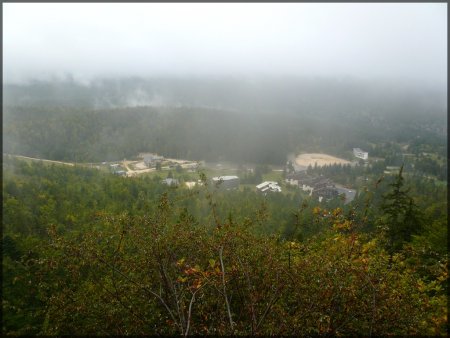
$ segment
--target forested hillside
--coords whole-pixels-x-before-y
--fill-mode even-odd
[[[349,158],[353,147],[365,149],[375,156],[392,158],[397,163],[400,151],[386,151],[385,143],[408,144],[412,153],[432,152],[444,158],[447,150],[446,107],[445,93],[408,86],[386,86],[353,80],[339,81],[320,79],[295,79],[282,81],[272,78],[256,81],[241,79],[191,79],[175,78],[156,79],[125,78],[112,80],[105,79],[93,81],[88,85],[81,85],[74,81],[50,82],[34,82],[24,85],[4,85],[3,138],[4,152],[34,157],[81,162],[119,160],[136,156],[139,152],[152,151],[170,157],[212,161],[221,160],[267,164],[284,164],[288,153],[311,152],[327,152]],[[425,172],[447,172],[438,167],[426,168]]]
[[[3,334],[14,334],[321,334],[426,335],[445,334],[447,315],[447,216],[446,187],[424,185],[421,178],[387,177],[379,182],[369,181],[365,192],[349,205],[319,203],[300,194],[263,196],[251,191],[220,191],[208,184],[204,176],[199,176],[206,185],[193,190],[163,186],[158,178],[124,178],[85,168],[30,163],[5,156],[3,173]]]
[[[3,40],[2,137],[2,336],[317,336],[448,336],[448,176],[447,3],[438,3],[196,3],[20,3],[2,4]]]

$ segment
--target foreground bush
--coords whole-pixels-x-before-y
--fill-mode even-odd
[[[53,228],[46,258],[39,261],[42,279],[39,286],[41,295],[48,302],[42,334],[183,334],[242,334],[307,335],[311,334],[362,335],[384,335],[445,334],[446,316],[446,297],[440,288],[446,279],[446,264],[442,265],[438,279],[431,281],[422,280],[401,253],[391,256],[383,248],[378,237],[366,238],[355,230],[356,225],[337,209],[330,213],[317,210],[316,221],[328,224],[329,231],[304,243],[284,241],[276,236],[258,236],[253,228],[264,222],[264,215],[253,220],[248,219],[238,224],[231,219],[221,221],[215,218],[213,202],[211,223],[200,224],[185,210],[178,210],[164,195],[154,217],[115,217],[101,216],[92,230],[72,237],[62,236]]]

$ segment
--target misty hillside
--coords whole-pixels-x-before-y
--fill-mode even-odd
[[[4,84],[4,101],[8,105],[82,106],[92,108],[110,108],[144,106],[179,106],[202,107],[249,112],[293,112],[312,115],[322,115],[371,114],[376,115],[403,114],[413,115],[425,113],[438,116],[444,114],[447,106],[446,92],[424,86],[397,83],[391,84],[387,83],[352,79],[265,77],[169,77],[145,79],[136,77],[124,78],[105,78],[97,79],[85,84],[79,83],[69,76],[67,79],[50,81],[35,80],[25,84]]]
[[[332,336],[448,336],[448,132],[447,128],[448,8],[447,3],[135,3],[8,3],[2,5],[3,24],[2,151],[2,336],[292,336],[297,337]]]
[[[354,147],[371,149],[372,145],[381,142],[417,142],[416,137],[421,137],[436,145],[439,152],[445,154],[446,120],[444,96],[438,92],[427,93],[424,89],[420,96],[415,90],[396,87],[382,89],[373,85],[353,81],[289,79],[273,81],[251,82],[234,79],[149,79],[129,78],[112,80],[97,80],[86,86],[72,81],[60,82],[33,82],[27,85],[6,85],[4,93],[4,128],[3,139],[5,152],[59,160],[86,161],[116,160],[150,150],[169,156],[192,159],[243,161],[262,163],[283,164],[288,153],[304,151],[328,151],[346,157],[351,156],[350,150]]]

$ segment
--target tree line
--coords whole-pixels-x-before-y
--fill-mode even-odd
[[[220,161],[230,161],[240,164],[251,163],[284,165],[288,154],[303,152],[325,152],[353,160],[352,147],[359,147],[369,151],[371,156],[384,157],[386,165],[398,165],[403,159],[400,150],[388,144],[396,145],[397,130],[383,128],[392,124],[392,120],[383,120],[383,126],[377,129],[369,124],[366,117],[309,114],[301,110],[295,113],[275,113],[230,111],[206,108],[172,107],[146,107],[103,109],[93,109],[84,107],[58,106],[8,106],[4,108],[3,140],[4,152],[34,157],[76,162],[93,162],[114,161],[133,158],[140,152],[155,152],[167,157],[183,158],[191,160]],[[424,129],[409,130],[417,122],[407,119],[396,122],[397,128],[409,132],[409,138],[404,140],[415,147],[419,144],[432,146],[440,156],[445,156],[446,140]],[[446,177],[446,163],[440,164],[432,162],[417,161],[417,170],[442,178]]]

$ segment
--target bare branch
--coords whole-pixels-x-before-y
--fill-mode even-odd
[[[184,334],[185,338],[188,334],[190,329],[190,324],[192,311],[192,307],[195,300],[195,296],[196,294],[200,289],[199,287],[192,295],[191,300],[189,305],[188,314],[187,325],[186,330]]]
[[[271,308],[281,297],[282,296],[278,295],[277,294],[279,290],[277,290],[272,299],[267,306],[256,327],[256,330],[258,330],[258,329],[269,312]]]
[[[259,330],[258,329],[269,312],[271,308],[281,297],[280,293],[279,295],[280,287],[278,287],[275,291],[275,292],[271,300],[267,306],[256,327],[256,330]],[[277,284],[278,286],[279,275],[278,271],[277,274]]]
[[[222,255],[223,253],[223,246],[221,246],[219,252],[219,257],[221,265],[222,275],[222,281],[224,298],[225,298],[228,315],[231,329],[233,329],[234,325],[232,318],[230,307],[228,299],[226,292],[225,279],[225,272]]]
[[[172,312],[166,303],[163,298],[156,293],[146,287],[141,285],[120,271],[103,259],[96,253],[94,253],[97,259],[102,263],[113,269],[116,272],[126,279],[130,282],[134,284],[143,290],[157,298],[166,309],[169,314],[171,317],[174,323],[177,323],[174,316]]]

